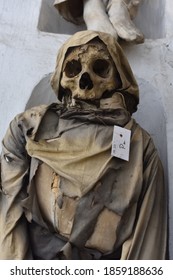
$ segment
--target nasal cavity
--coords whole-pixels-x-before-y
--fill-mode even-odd
[[[93,87],[93,83],[91,79],[89,74],[86,72],[84,73],[83,73],[80,79],[79,84],[80,89],[91,90]]]

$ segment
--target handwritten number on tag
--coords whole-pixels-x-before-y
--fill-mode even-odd
[[[118,126],[114,126],[113,137],[112,144],[112,148],[111,155],[124,160],[129,161],[130,145],[131,131],[127,129]]]

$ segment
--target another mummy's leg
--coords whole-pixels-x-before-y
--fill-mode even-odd
[[[107,10],[108,14],[111,22],[119,37],[127,41],[134,41],[135,43],[139,43],[143,42],[144,38],[142,33],[141,32],[135,25],[132,21],[131,16],[132,18],[137,10],[137,7],[140,1],[141,0],[131,0],[133,1],[125,0],[110,0],[108,1]]]
[[[94,30],[109,33],[116,38],[118,37],[117,34],[117,33],[109,19],[109,18],[106,12],[106,8],[108,1],[109,0],[102,0],[104,1],[98,0],[83,0],[84,7],[83,16],[85,22],[88,30]]]

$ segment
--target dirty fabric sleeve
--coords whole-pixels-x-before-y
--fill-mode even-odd
[[[1,171],[2,188],[0,198],[0,245],[0,259],[27,259],[31,257],[29,250],[28,234],[27,229],[27,225],[26,220],[23,214],[23,209],[20,204],[21,200],[25,197],[26,193],[26,189],[28,181],[29,163],[29,159],[25,150],[25,140],[20,129],[17,124],[17,117],[11,124],[4,139],[2,144]]]
[[[164,180],[162,167],[156,151],[153,146],[153,143],[147,147],[148,152],[145,153],[144,162],[143,185],[143,190],[141,194],[141,198],[139,201],[139,211],[136,218],[135,226],[131,234],[128,239],[124,242],[122,252],[121,259],[130,259],[145,260],[149,259],[154,260],[161,260],[166,258],[167,228],[167,192],[164,186]]]
[[[34,123],[30,122],[28,125],[27,120],[24,125],[22,114],[18,115],[10,124],[2,143],[1,164],[1,178],[0,207],[0,259],[32,259],[32,255],[29,242],[28,235],[27,221],[24,215],[23,207],[21,205],[21,201],[27,197],[27,188],[29,180],[29,171],[30,159],[25,149],[27,130],[40,122],[41,115],[40,111],[34,110],[35,111],[30,110],[29,115],[34,117]],[[39,110],[44,111],[44,106],[39,108]]]
[[[62,253],[67,258],[71,258],[73,254],[71,247],[96,250],[96,259],[115,252],[122,247],[119,259],[164,259],[166,250],[167,223],[166,202],[166,192],[163,180],[163,170],[158,155],[151,138],[133,119],[129,120],[118,111],[116,122],[122,126],[125,121],[125,128],[132,130],[130,154],[130,162],[110,157],[111,140],[113,128],[110,118],[106,119],[109,125],[105,125],[95,114],[79,113],[67,112],[63,115],[60,111],[52,108],[39,107],[36,109],[27,111],[22,115],[17,116],[12,122],[4,138],[1,160],[1,174],[2,186],[0,210],[0,225],[1,229],[0,242],[0,259],[31,259],[32,257],[29,235],[28,226],[32,220],[43,228],[42,236],[45,238],[44,230],[49,232],[50,247],[44,245],[44,240],[35,234],[36,241],[34,245],[39,257],[39,248],[49,249],[44,254],[43,258],[48,259],[53,257],[49,254],[51,248],[55,250],[55,254]],[[68,232],[62,231],[68,229],[67,225],[58,228],[59,221],[51,220],[49,210],[53,200],[43,199],[43,205],[40,197],[36,204],[34,196],[36,188],[32,181],[38,165],[30,164],[30,156],[33,161],[42,162],[51,168],[53,176],[56,174],[60,175],[61,189],[65,203],[70,206],[74,213],[73,222]],[[85,133],[90,134],[93,138],[80,142]],[[42,188],[42,194],[43,198],[47,197],[47,189]],[[56,245],[58,233],[62,234],[62,236]],[[74,206],[71,200],[77,197],[77,202]],[[54,218],[59,213],[54,211]],[[77,141],[79,145],[71,145]],[[104,141],[105,130],[107,137]],[[44,123],[44,114],[47,118]],[[47,122],[49,131],[45,126]],[[38,208],[34,206],[40,204]],[[110,219],[111,223],[107,223]]]

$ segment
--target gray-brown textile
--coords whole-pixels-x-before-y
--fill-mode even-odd
[[[2,182],[3,192],[1,196],[1,234],[0,251],[1,259],[25,259],[32,258],[32,252],[35,258],[56,259],[60,258],[61,254],[67,258],[81,258],[103,258],[107,255],[113,254],[114,259],[117,255],[117,251],[121,248],[120,259],[164,259],[166,247],[166,194],[164,186],[162,167],[151,138],[129,115],[126,110],[120,109],[104,111],[99,110],[89,111],[63,110],[59,104],[34,108],[16,117],[12,122],[3,141],[2,164]],[[130,154],[129,162],[110,156],[113,128],[113,124],[119,125],[132,131]],[[36,171],[44,173],[45,169],[49,183],[43,178],[41,184],[34,179]],[[31,221],[35,221],[31,225],[31,241],[29,236],[28,225]],[[69,219],[65,222],[70,225],[63,225],[63,218],[66,213]],[[69,218],[68,205],[72,211],[72,217]],[[37,180],[41,180],[41,176],[37,176]],[[28,153],[31,157],[31,164],[29,159]],[[39,169],[39,165],[43,167],[43,170]],[[56,174],[59,184],[55,179]],[[78,254],[74,252],[78,249]]]

